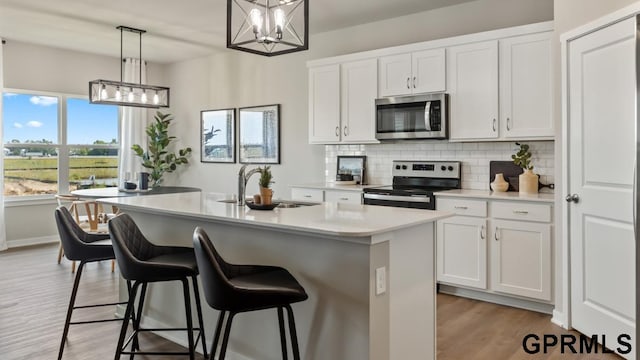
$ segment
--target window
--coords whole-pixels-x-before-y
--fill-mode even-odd
[[[96,105],[90,103],[85,97],[60,94],[29,92],[7,89],[3,94],[4,190],[5,196],[28,196],[64,193],[80,188],[108,186],[118,186],[118,108],[114,106]]]

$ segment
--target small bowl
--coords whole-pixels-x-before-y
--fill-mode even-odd
[[[135,190],[137,188],[137,184],[133,182],[125,182],[124,184],[124,188],[127,190]]]

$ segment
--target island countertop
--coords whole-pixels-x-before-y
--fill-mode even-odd
[[[278,208],[266,211],[252,210],[245,206],[239,206],[234,203],[221,202],[220,194],[212,194],[195,192],[137,197],[105,198],[98,201],[103,203],[116,206],[125,212],[129,209],[150,213],[204,219],[202,220],[242,224],[246,226],[263,227],[288,231],[343,237],[361,238],[434,221],[454,215],[449,212],[354,204],[329,203],[293,208]]]

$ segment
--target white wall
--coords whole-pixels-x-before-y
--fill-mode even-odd
[[[102,56],[59,49],[43,46],[16,42],[9,39],[4,46],[3,68],[4,72],[4,86],[8,88],[66,93],[71,94],[88,95],[88,82],[97,79],[119,80],[120,64],[119,58]],[[7,238],[10,246],[15,244],[16,240],[31,239],[38,242],[42,238],[57,234],[53,213],[55,202],[52,197],[50,204],[44,205],[35,205],[13,206],[6,207],[5,216],[7,227]],[[149,82],[159,85],[165,85],[165,66],[157,64],[148,64]]]
[[[326,57],[501,28],[550,20],[553,18],[553,0],[480,0],[472,2],[320,34],[311,37],[309,51],[270,58],[230,51],[224,54],[169,65],[169,79],[172,89],[173,105],[171,110],[183,125],[175,129],[182,146],[188,145],[194,147],[194,160],[191,166],[178,177],[184,184],[199,187],[206,191],[236,193],[236,175],[239,165],[199,163],[199,111],[205,109],[214,109],[281,103],[282,164],[273,168],[275,197],[289,198],[287,185],[303,183],[325,181],[325,146],[307,144],[308,125],[306,61]],[[254,178],[248,189],[249,195],[258,189]]]

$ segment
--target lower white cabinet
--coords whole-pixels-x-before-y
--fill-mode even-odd
[[[291,187],[291,199],[295,201],[320,202],[331,202],[342,203],[361,204],[362,200],[362,191],[338,190],[333,190],[318,188]]]
[[[552,298],[552,235],[552,205],[547,203],[534,203],[519,201],[501,201],[438,197],[436,203],[438,210],[453,211],[457,215],[437,222],[437,248],[436,257],[437,281],[449,285],[458,286],[497,294],[522,297],[538,301],[550,302]]]
[[[327,202],[347,203],[358,204],[362,203],[362,192],[348,191],[324,190],[325,200]]]
[[[295,201],[324,202],[324,191],[321,189],[299,188],[291,188],[291,199]]]

